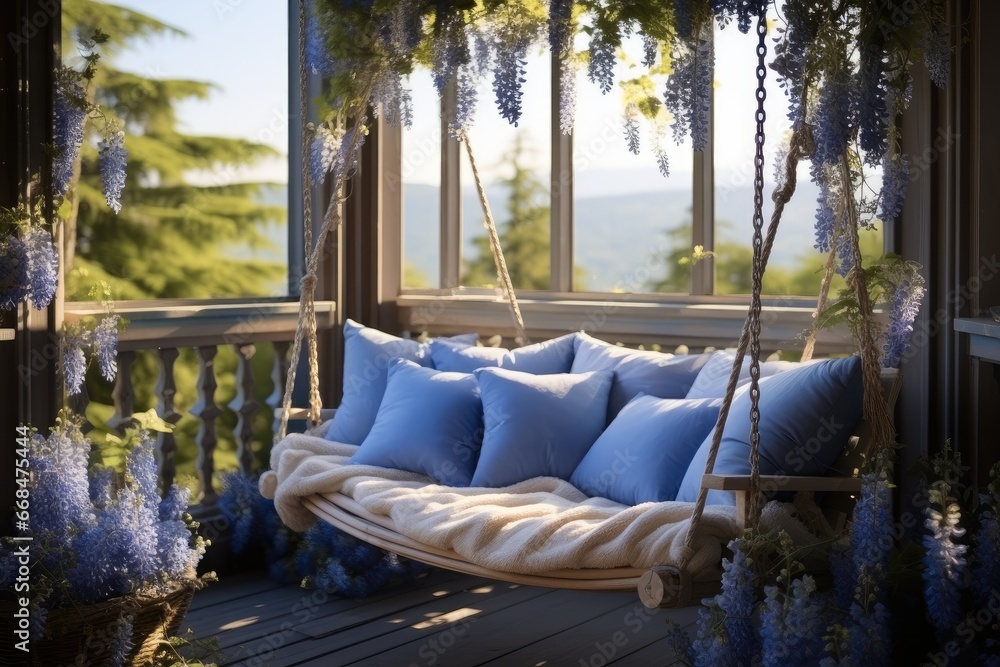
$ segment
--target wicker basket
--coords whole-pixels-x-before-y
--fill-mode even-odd
[[[82,607],[51,610],[47,615],[45,638],[32,642],[30,655],[12,651],[11,642],[6,642],[0,651],[0,663],[5,665],[26,664],[50,667],[73,666],[80,664],[94,666],[107,664],[110,656],[110,643],[122,615],[132,615],[133,621],[131,664],[135,666],[150,664],[155,653],[165,639],[176,634],[200,582],[192,582],[179,586],[168,594],[160,596],[129,595]],[[5,602],[0,608],[0,613],[9,618],[13,612],[13,606]]]

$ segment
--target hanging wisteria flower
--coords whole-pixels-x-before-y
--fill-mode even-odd
[[[65,340],[63,352],[63,371],[67,393],[72,396],[80,393],[86,378],[87,361],[84,349],[86,342],[80,335],[68,335]]]
[[[693,29],[693,18],[691,12],[691,4],[692,0],[674,0],[674,8],[677,33],[683,40],[691,37]]]
[[[455,114],[454,122],[449,124],[449,130],[452,136],[457,137],[471,128],[475,116],[478,100],[477,81],[470,71],[468,66],[464,66],[458,75]]]
[[[849,226],[851,223],[846,215],[841,215],[839,221],[838,227],[835,238],[837,258],[836,272],[842,277],[847,277],[856,265],[856,250],[855,245],[857,238],[857,229],[852,230]]]
[[[616,59],[615,46],[604,32],[600,30],[595,30],[592,35],[589,49],[590,59],[588,65],[588,77],[591,82],[597,84],[604,95],[610,92],[614,84],[614,67]]]
[[[572,45],[572,34],[571,23],[573,7],[573,0],[549,0],[548,27],[549,45],[552,53],[563,56],[568,53]]]
[[[927,21],[920,42],[920,46],[923,52],[923,59],[932,80],[937,87],[942,89],[946,88],[947,84],[950,66],[950,37],[948,24],[944,22]]]
[[[445,17],[440,27],[440,31],[433,45],[433,79],[439,95],[461,66],[469,63],[470,55],[466,27],[460,14],[453,14]]]
[[[789,102],[788,117],[793,126],[804,120],[803,91],[805,85],[804,78],[807,65],[810,61],[810,50],[815,43],[815,39],[824,11],[821,6],[803,2],[785,3],[782,9],[786,22],[786,26],[775,48],[775,55],[770,67],[778,74],[778,84],[784,89]]]
[[[672,55],[674,71],[667,80],[664,101],[666,108],[675,117],[672,126],[675,141],[680,144],[686,135],[690,134],[694,151],[702,151],[707,147],[711,113],[711,96],[714,74],[714,53],[713,40],[710,34],[678,43]]]
[[[121,199],[126,179],[127,158],[128,154],[124,147],[124,132],[119,130],[108,139],[101,142],[99,150],[99,163],[101,179],[108,206],[117,214],[122,208]]]
[[[654,152],[660,174],[665,178],[669,177],[670,172],[669,167],[669,161],[665,146],[665,123],[662,119],[662,116],[658,116],[654,121]]]
[[[821,252],[826,253],[830,252],[832,243],[838,224],[838,210],[840,206],[840,182],[837,170],[818,161],[813,161],[810,170],[813,182],[819,187],[819,194],[817,198],[817,208],[815,222],[815,242],[814,247]]]
[[[402,57],[411,55],[419,45],[422,35],[422,19],[418,0],[401,0],[393,10],[390,21],[390,43],[396,55]]]
[[[30,287],[25,244],[16,234],[12,234],[0,240],[0,310],[13,310],[29,295]]]
[[[656,62],[659,49],[659,44],[656,39],[643,34],[642,38],[643,54],[642,64],[648,68],[652,68]]]
[[[577,100],[577,80],[578,70],[574,60],[565,59],[560,62],[560,105],[559,112],[560,132],[564,135],[571,135],[574,131]]]
[[[884,158],[882,164],[883,173],[879,217],[884,223],[888,223],[896,219],[901,213],[910,176],[910,164],[909,157],[904,154],[887,155]]]
[[[84,128],[87,115],[86,90],[80,81],[79,74],[67,68],[60,68],[55,79],[55,88],[53,102],[53,143],[54,153],[52,165],[52,186],[54,196],[62,196],[66,191],[72,179],[75,162],[84,139]]]
[[[343,133],[332,131],[327,125],[319,125],[313,137],[310,149],[310,172],[313,184],[319,185],[323,183],[333,167],[334,162],[341,147]]]
[[[321,29],[319,20],[314,11],[309,11],[307,17],[305,54],[307,66],[312,73],[326,77],[332,77],[338,72],[336,63],[327,50],[324,37]],[[309,3],[309,7],[315,7],[315,3]]]
[[[93,331],[92,341],[100,372],[106,380],[113,381],[117,374],[117,353],[120,317],[114,313],[104,317]]]
[[[626,106],[624,117],[624,133],[629,151],[634,154],[639,154],[640,150],[639,125],[639,110],[638,105],[631,103]]]
[[[41,310],[50,304],[55,295],[58,279],[58,254],[52,240],[51,233],[46,229],[39,227],[32,227],[25,233],[24,244],[27,265],[28,281],[30,288],[29,294],[31,301],[35,308]]]
[[[815,142],[813,161],[828,164],[838,164],[846,152],[852,129],[851,101],[853,97],[852,75],[849,65],[844,65],[842,69],[837,69],[828,74],[821,88],[812,122],[813,137]]]
[[[386,123],[391,127],[398,127],[401,122],[408,128],[412,123],[412,117],[407,124],[407,117],[412,115],[412,110],[406,108],[409,99],[409,91],[404,92],[401,75],[393,70],[386,70],[374,83],[372,93],[372,105],[377,118],[380,108],[384,115]]]
[[[923,280],[915,267],[911,267],[909,275],[898,282],[890,302],[890,319],[883,346],[882,365],[887,368],[898,368],[904,354],[908,348],[913,330],[913,326],[919,311],[924,292]]]
[[[859,66],[857,77],[854,114],[857,116],[859,145],[864,153],[866,163],[873,166],[888,152],[887,133],[891,114],[895,114],[896,106],[890,103],[890,97],[884,50],[880,43],[863,42],[860,46]]]
[[[495,58],[493,86],[497,107],[501,116],[513,125],[517,127],[522,111],[522,100],[523,92],[522,85],[525,81],[527,52],[531,41],[528,35],[512,35],[499,39]]]

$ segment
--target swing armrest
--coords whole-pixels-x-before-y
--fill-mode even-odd
[[[861,489],[861,479],[853,477],[835,477],[772,475],[760,475],[761,488],[766,492],[775,491],[803,491],[859,493]],[[750,486],[750,475],[718,474],[703,474],[701,487],[708,489],[726,491],[748,491]]]
[[[309,408],[293,408],[289,410],[289,421],[306,420],[309,418]],[[320,408],[320,421],[324,422],[332,419],[337,409],[329,408]],[[282,414],[282,408],[274,408],[274,415],[275,419],[280,419]]]

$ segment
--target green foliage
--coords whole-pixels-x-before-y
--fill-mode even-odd
[[[509,164],[512,171],[511,176],[500,181],[509,194],[506,204],[507,219],[497,224],[501,245],[514,287],[522,289],[548,289],[550,277],[550,243],[548,194],[541,180],[528,169],[524,162],[526,149],[525,136],[519,132],[509,153],[504,158],[504,163]],[[494,286],[497,282],[496,271],[487,235],[474,239],[478,255],[466,261],[462,283],[471,286]]]

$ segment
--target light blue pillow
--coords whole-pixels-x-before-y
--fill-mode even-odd
[[[711,357],[711,353],[692,355],[674,355],[667,353],[637,350],[616,346],[581,333],[576,336],[575,351],[571,372],[578,373],[599,370],[612,370],[614,374],[606,419],[609,425],[627,403],[640,393],[644,393],[661,398],[685,398],[701,369]]]
[[[687,394],[687,398],[721,398],[725,396],[726,391],[735,356],[734,352],[726,351],[717,351],[711,357],[698,374],[691,388]],[[799,367],[801,363],[786,361],[770,361],[760,363],[760,377],[764,378]],[[741,369],[737,387],[741,387],[750,383],[750,361],[749,356],[745,356]]]
[[[471,486],[501,487],[539,476],[552,476],[567,480],[603,429],[612,374],[608,371],[573,374],[536,375],[497,368],[483,368],[475,372],[482,395],[485,429],[482,448]]]
[[[390,365],[385,395],[370,432],[349,463],[372,465],[426,474],[442,484],[456,486],[469,486],[482,440],[482,408],[478,383],[472,375],[437,371],[407,360],[397,359]]]
[[[574,353],[574,341],[577,334],[573,333],[513,350],[502,348],[467,346],[459,346],[447,339],[431,341],[431,353],[435,368],[446,371],[471,372],[483,367],[498,367],[540,375],[545,374],[568,373],[572,365]]]
[[[718,417],[722,401],[718,399],[663,399],[641,394],[627,404],[589,450],[570,478],[572,484],[589,495],[604,497],[626,505],[673,500],[690,462],[706,435],[712,431]]]
[[[344,325],[344,356],[343,397],[325,436],[328,440],[350,444],[360,445],[369,433],[373,424],[386,387],[387,372],[391,359],[400,358],[409,360],[426,367],[432,366],[429,344],[397,337],[362,325],[348,318]],[[461,338],[469,339],[476,334],[469,334]]]
[[[821,476],[826,474],[841,453],[862,414],[862,375],[860,357],[855,357],[817,361],[760,381],[760,472],[765,475],[781,474],[805,476]],[[724,431],[714,469],[718,474],[749,474],[750,395],[747,386],[740,389],[734,399]],[[677,500],[694,502],[697,498],[712,439],[711,432],[703,442],[691,462],[678,491]],[[712,490],[707,497],[710,504],[735,504],[734,493]]]

